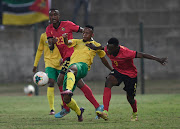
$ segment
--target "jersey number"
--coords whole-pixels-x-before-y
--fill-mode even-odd
[[[57,37],[57,41],[58,39],[57,44],[58,45],[64,44],[64,40],[62,36],[61,37]]]
[[[118,66],[118,62],[116,61],[114,61],[114,63],[117,67]]]

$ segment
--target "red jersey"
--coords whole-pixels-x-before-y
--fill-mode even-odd
[[[107,46],[104,48],[107,55],[110,59],[112,63],[113,68],[119,72],[120,73],[128,76],[132,78],[135,78],[137,75],[137,70],[133,62],[133,58],[134,59],[136,55],[136,51],[134,51],[122,46],[118,46],[120,47],[119,54],[118,52],[117,56],[114,57],[113,55],[109,55],[107,51]]]
[[[67,57],[70,57],[74,51],[73,46],[72,48],[68,48],[67,45],[64,44],[64,40],[62,36],[62,34],[67,33],[68,33],[68,39],[73,39],[73,35],[72,32],[78,32],[79,28],[79,26],[70,21],[61,21],[59,26],[56,30],[53,26],[53,24],[51,24],[48,26],[47,26],[46,30],[47,38],[54,37],[56,37],[58,41],[56,43],[57,46],[64,61]]]

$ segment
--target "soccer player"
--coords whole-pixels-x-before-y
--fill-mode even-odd
[[[54,85],[56,81],[57,83],[57,78],[59,74],[62,67],[61,65],[60,67],[60,61],[62,58],[56,45],[53,51],[50,51],[49,47],[46,33],[42,33],[40,39],[40,40],[36,54],[34,62],[33,72],[36,73],[37,71],[37,69],[38,63],[42,55],[42,54],[44,50],[44,57],[45,67],[45,71],[47,74],[49,78],[49,86],[47,88],[47,96],[50,108],[50,112],[49,115],[53,115],[55,114],[54,103]]]
[[[136,121],[138,120],[137,113],[137,100],[134,98],[136,94],[137,82],[137,70],[133,62],[133,59],[136,58],[144,58],[157,61],[163,65],[165,65],[167,61],[167,58],[159,58],[155,56],[144,53],[139,52],[131,50],[123,46],[119,45],[119,42],[117,38],[110,38],[108,42],[106,47],[105,48],[101,47],[103,46],[97,47],[92,44],[90,44],[86,45],[92,49],[97,50],[101,49],[105,50],[105,51],[107,55],[110,59],[112,63],[112,65],[114,69],[111,71],[106,80],[105,85],[103,96],[104,111],[103,112],[99,111],[96,111],[97,115],[105,120],[108,120],[108,113],[109,105],[111,97],[111,88],[114,86],[119,86],[123,81],[125,86],[124,89],[126,92],[127,99],[132,108],[133,112],[131,117],[131,121]]]
[[[53,52],[54,46],[57,46],[61,55],[63,59],[63,64],[62,69],[58,77],[58,84],[60,92],[64,91],[63,90],[63,82],[65,73],[69,65],[70,59],[71,56],[74,51],[74,48],[68,48],[67,45],[64,44],[64,39],[62,35],[62,34],[67,33],[68,33],[68,39],[72,39],[73,37],[72,32],[82,32],[83,30],[84,29],[80,27],[72,22],[68,21],[60,21],[60,14],[58,10],[56,9],[50,9],[49,14],[49,18],[52,22],[52,24],[47,27],[46,30],[49,46],[49,47]],[[96,110],[102,110],[103,112],[103,105],[99,105],[99,104],[96,100],[90,88],[84,83],[82,79],[80,79],[77,85],[81,90],[84,94],[87,99],[92,103]],[[66,114],[70,113],[70,110],[68,106],[65,105],[67,104],[63,102],[62,110],[61,112],[56,114],[55,117],[57,118],[61,118],[65,116]],[[61,94],[62,99],[63,101],[63,97]]]
[[[94,35],[93,31],[93,27],[89,25],[86,25],[83,32],[83,39],[76,39],[68,40],[67,38],[68,34],[65,34],[63,35],[65,43],[69,47],[74,47],[74,52],[71,57],[70,64],[66,73],[65,76],[63,84],[63,92],[61,93],[64,97],[63,99],[65,103],[66,103],[68,107],[75,111],[78,117],[78,121],[80,122],[83,121],[82,112],[83,114],[84,110],[83,108],[79,108],[76,102],[72,97],[73,95],[73,91],[75,90],[77,82],[82,78],[84,78],[87,74],[88,70],[90,70],[91,66],[92,62],[93,64],[93,59],[97,53],[100,58],[102,62],[108,69],[112,70],[111,66],[110,66],[105,57],[106,53],[102,50],[93,50],[86,46],[86,44],[92,43],[93,44],[96,46],[100,46],[100,44],[93,40],[92,39],[93,35]]]

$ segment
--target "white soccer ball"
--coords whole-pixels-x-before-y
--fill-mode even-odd
[[[41,71],[40,71],[36,73],[33,78],[34,83],[39,86],[44,86],[48,83],[49,79],[46,73]]]
[[[36,91],[35,90],[34,86],[30,85],[26,86],[24,88],[24,93],[27,94],[32,94]]]

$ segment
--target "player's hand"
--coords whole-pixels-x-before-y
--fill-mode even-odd
[[[165,57],[167,58],[161,58],[157,61],[163,65],[167,65],[165,64],[169,61],[166,60],[169,58]]]
[[[33,73],[36,73],[37,71],[37,67],[34,66],[33,69]]]
[[[68,38],[68,33],[64,33],[63,35],[62,33],[63,38]]]
[[[52,43],[55,44],[56,44],[57,40],[58,41],[56,37],[53,37],[52,39]]]
[[[92,43],[88,43],[90,44],[86,44],[86,46],[94,50],[97,50],[99,48],[97,47]]]
[[[63,65],[63,59],[61,57],[60,62],[60,66]]]

